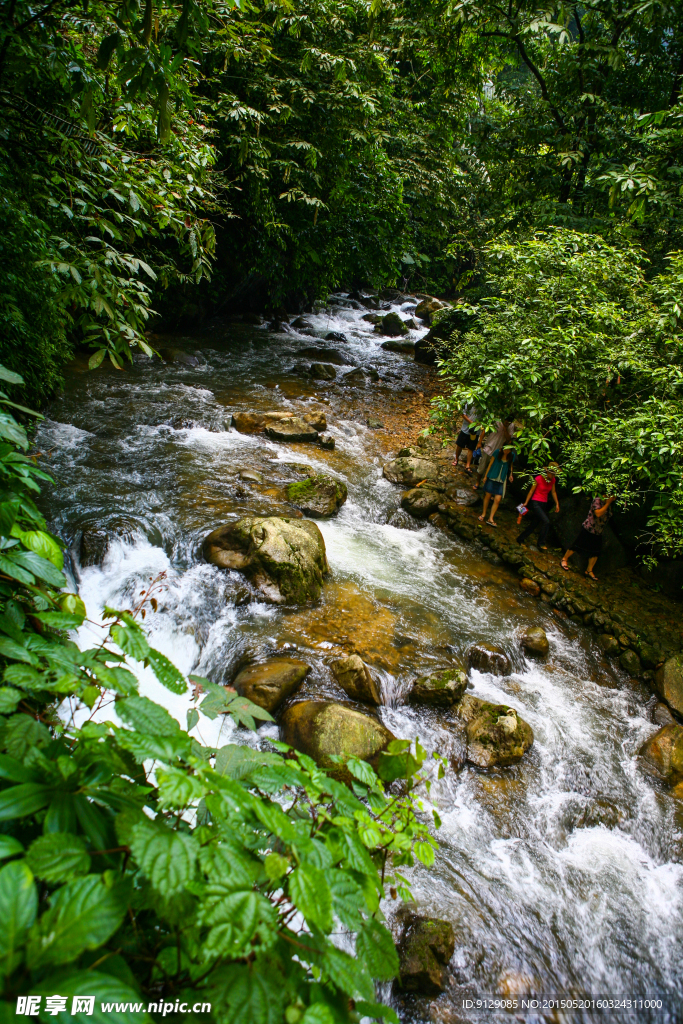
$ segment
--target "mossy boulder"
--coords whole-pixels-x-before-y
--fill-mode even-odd
[[[351,777],[344,763],[353,755],[374,765],[380,754],[395,737],[391,732],[376,719],[340,703],[332,702],[304,701],[295,703],[285,710],[281,722],[281,739],[299,751],[313,758],[319,767],[329,770],[334,777],[347,782]],[[342,756],[342,762],[333,761],[332,756]]]
[[[291,483],[286,486],[285,491],[287,499],[305,514],[314,518],[326,518],[335,514],[347,499],[347,488],[346,484],[327,475],[314,473],[304,480]]]
[[[459,702],[465,692],[467,684],[466,674],[462,668],[449,668],[417,678],[414,683],[409,695],[410,703],[424,704],[440,708],[450,708]]]
[[[336,659],[331,663],[330,667],[337,682],[340,686],[352,700],[377,706],[381,703],[381,697],[378,685],[359,655],[354,654],[347,657]]]
[[[402,495],[401,502],[401,507],[416,519],[425,519],[435,511],[436,511],[443,498],[439,492],[426,488],[414,488],[409,490]]]
[[[520,642],[524,652],[532,657],[541,658],[545,657],[549,651],[549,642],[545,630],[541,627],[529,627],[522,636]]]
[[[467,761],[480,768],[503,767],[512,765],[520,761],[533,743],[533,731],[530,725],[520,717],[516,710],[506,705],[495,705],[469,695],[465,695],[458,709],[458,715],[466,724],[467,746]]]
[[[385,350],[396,353],[413,355],[415,350],[415,342],[408,340],[400,340],[394,339],[382,343],[381,347]],[[406,326],[410,325],[412,321],[407,321]]]
[[[237,692],[268,712],[272,713],[281,705],[283,701],[300,687],[310,670],[309,665],[299,660],[285,657],[270,659],[266,662],[250,665],[240,671],[232,684]]]
[[[400,985],[403,991],[414,993],[424,996],[437,996],[444,990],[447,978],[446,968],[455,950],[455,938],[452,925],[448,921],[415,915],[410,915],[398,946],[400,969]]]
[[[658,695],[675,711],[683,715],[683,654],[677,654],[666,661],[657,671],[655,677],[655,685]]]
[[[323,538],[318,527],[313,522],[279,517],[246,517],[213,531],[204,541],[203,554],[207,561],[221,568],[243,572],[259,589],[266,600],[274,603],[303,604],[319,597],[324,575],[329,571]]]
[[[443,489],[444,483],[440,467],[436,462],[420,457],[410,455],[406,457],[400,456],[386,463],[383,468],[383,474],[385,478],[394,483],[401,483],[413,488],[419,483],[427,482],[433,489]]]
[[[498,676],[510,675],[512,670],[510,659],[500,647],[482,643],[469,647],[468,660],[470,668]]]
[[[395,312],[390,312],[379,321],[375,326],[375,332],[393,337],[399,337],[407,334],[408,330],[400,316]]]
[[[677,724],[670,724],[665,726],[655,734],[640,748],[639,753],[649,768],[653,770],[661,777],[675,782],[683,777],[683,727]]]

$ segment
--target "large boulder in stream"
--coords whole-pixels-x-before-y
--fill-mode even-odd
[[[326,431],[327,425],[325,413],[321,411],[306,413],[298,416],[291,412],[274,410],[261,413],[251,411],[234,413],[232,417],[232,425],[239,433],[252,434],[261,433],[268,428],[272,428],[280,426],[287,421],[295,420],[306,425],[305,429],[317,433]]]
[[[430,324],[434,313],[444,308],[445,304],[433,297],[426,297],[419,302],[415,310],[415,316],[426,324]]]
[[[268,424],[265,428],[265,434],[272,440],[288,442],[318,442],[319,432],[314,425],[299,417],[291,417]]]
[[[409,490],[402,495],[401,504],[402,508],[415,518],[420,519],[428,518],[431,514],[437,510],[438,506],[443,501],[443,496],[438,492],[432,489],[425,487],[418,487]]]
[[[359,655],[355,654],[332,661],[330,667],[337,682],[340,686],[352,700],[377,706],[381,704],[381,697],[378,685]]]
[[[300,660],[284,657],[277,657],[262,663],[250,665],[240,671],[232,684],[237,692],[268,712],[272,713],[281,705],[283,701],[300,687],[310,670],[310,666]]]
[[[683,654],[677,654],[666,661],[657,671],[655,677],[655,687],[658,694],[673,710],[683,715]]]
[[[516,710],[506,705],[495,705],[466,694],[463,698],[457,710],[458,717],[466,723],[467,747],[467,761],[480,768],[503,767],[517,763],[533,744],[533,731],[530,725],[520,717]]]
[[[639,750],[639,754],[643,759],[647,767],[654,771],[657,775],[670,781],[675,782],[683,777],[683,727],[677,724],[670,724],[665,726],[652,736]]]
[[[468,684],[466,674],[462,668],[447,668],[418,678],[414,683],[409,695],[410,703],[423,704],[446,709],[454,706],[461,700]]]
[[[393,339],[382,343],[382,349],[396,353],[414,355],[415,349],[415,342],[408,340],[401,340]],[[407,320],[406,324],[407,328],[413,322]]]
[[[384,477],[394,483],[400,483],[412,487],[425,482],[435,489],[441,489],[445,486],[439,465],[435,462],[419,457],[409,456],[407,457],[398,457],[384,465],[383,470]]]
[[[479,671],[499,676],[506,676],[511,674],[512,666],[509,658],[501,648],[484,643],[480,643],[470,647],[468,651],[468,666]]]
[[[288,484],[285,488],[285,492],[287,499],[305,514],[313,518],[326,518],[335,514],[347,499],[348,492],[346,484],[326,474],[318,473],[312,473],[307,479]]]
[[[414,914],[410,914],[398,945],[400,969],[400,986],[402,990],[424,996],[437,996],[444,990],[446,983],[446,968],[455,950],[455,938],[452,925],[448,921]]]
[[[333,364],[338,366],[353,365],[353,361],[349,357],[345,356],[335,348],[309,346],[300,350],[295,354],[299,357],[306,357],[315,359],[320,362],[328,364]]]
[[[294,704],[287,708],[281,720],[281,739],[297,750],[313,758],[319,767],[326,769],[335,777],[344,781],[350,781],[351,776],[343,761],[338,763],[330,758],[337,755],[345,759],[354,756],[374,764],[381,753],[395,737],[391,732],[376,719],[342,704],[328,701],[302,701]]]
[[[272,603],[303,604],[319,597],[324,574],[329,571],[323,537],[314,522],[274,517],[246,517],[215,530],[204,540],[203,553],[207,561],[221,568],[243,572],[259,589],[266,600]]]
[[[395,312],[391,312],[386,315],[376,324],[374,329],[378,333],[392,337],[398,337],[408,334],[408,329],[400,316]]]
[[[529,627],[522,636],[520,642],[521,646],[525,653],[534,658],[543,658],[549,653],[549,642],[545,630],[541,627]]]

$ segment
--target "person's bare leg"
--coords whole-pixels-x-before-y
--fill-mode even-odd
[[[495,495],[491,512],[488,521],[491,525],[495,525],[494,520],[495,514],[498,508],[502,498],[502,495]]]
[[[561,560],[561,567],[566,570],[569,570],[569,566],[567,565],[567,561],[569,557],[573,554],[573,549],[568,549]]]
[[[484,495],[483,508],[482,513],[478,519],[483,522],[485,520],[486,514],[490,499],[490,495],[487,491]]]
[[[468,448],[466,458],[466,471],[471,472],[472,459],[473,455],[473,450],[470,448]]]
[[[457,468],[462,450],[462,447],[456,445],[455,456],[454,464]]]
[[[593,573],[593,569],[597,561],[598,556],[592,556],[589,560],[585,575],[586,575],[593,579],[597,580]]]

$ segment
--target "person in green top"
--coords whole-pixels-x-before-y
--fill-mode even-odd
[[[493,518],[505,493],[506,486],[508,479],[513,482],[513,465],[516,458],[516,452],[509,446],[495,450],[485,472],[484,479],[484,501],[482,515],[478,518],[482,522],[486,522],[489,526],[498,527]],[[490,517],[486,520],[486,514],[491,497],[493,497],[493,504],[491,510]]]

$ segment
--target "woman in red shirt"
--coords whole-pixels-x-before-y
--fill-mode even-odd
[[[517,540],[521,545],[537,529],[539,530],[538,545],[541,550],[547,550],[546,540],[550,525],[550,521],[547,512],[547,503],[551,494],[554,500],[556,513],[560,511],[559,503],[556,491],[556,481],[555,470],[559,469],[556,463],[552,463],[536,476],[524,503],[530,516],[530,523]]]

